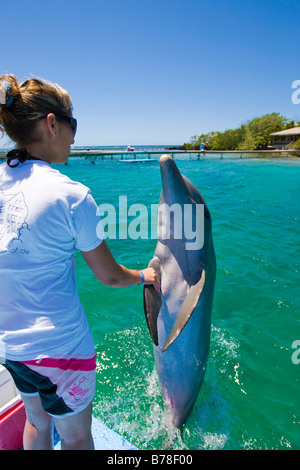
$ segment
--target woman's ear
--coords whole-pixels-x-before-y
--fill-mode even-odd
[[[57,122],[54,114],[53,113],[49,113],[46,118],[47,128],[48,131],[51,136],[55,136],[57,132]]]

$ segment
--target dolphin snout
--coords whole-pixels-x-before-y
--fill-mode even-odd
[[[178,179],[181,179],[181,176],[173,159],[170,155],[166,154],[165,154],[160,157],[160,166],[162,178],[162,182],[164,186],[165,178],[169,179],[174,177],[175,174]]]
[[[170,155],[166,154],[165,154],[160,157],[160,166],[162,175],[172,172],[173,172],[177,175],[176,176],[180,178],[182,176],[181,175],[176,165],[174,160]]]
[[[165,154],[160,157],[160,165],[162,184],[162,190],[165,202],[170,205],[177,203],[181,205],[189,202],[189,193],[181,174],[178,169],[174,160],[170,155]]]
[[[164,164],[166,162],[171,160],[172,162],[173,160],[173,159],[170,155],[166,154],[165,154],[161,156],[160,159],[160,164]]]

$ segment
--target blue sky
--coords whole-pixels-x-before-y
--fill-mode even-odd
[[[14,73],[21,81],[33,75],[57,82],[70,92],[74,107],[74,115],[78,120],[78,131],[75,145],[180,144],[188,142],[193,135],[236,127],[250,119],[268,113],[276,112],[300,122],[300,106],[292,103],[292,81],[300,79],[299,58],[300,2],[296,0],[55,0],[48,1],[34,0],[15,0],[1,4],[1,73]],[[5,148],[5,136],[0,145]]]

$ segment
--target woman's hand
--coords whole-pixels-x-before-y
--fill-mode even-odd
[[[159,292],[160,290],[160,280],[157,273],[156,272],[153,268],[147,268],[142,270],[143,274],[144,274],[145,280],[144,284],[147,285],[151,284],[154,286],[155,290]]]

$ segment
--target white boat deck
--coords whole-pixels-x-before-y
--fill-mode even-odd
[[[92,423],[92,432],[94,440],[95,450],[139,450],[125,439],[121,436],[109,428],[97,418],[93,416]],[[60,441],[55,445],[54,450],[61,450],[61,445]]]

